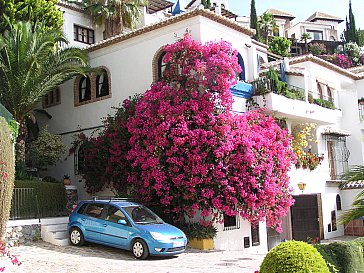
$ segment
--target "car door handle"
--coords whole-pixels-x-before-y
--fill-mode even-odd
[[[107,224],[103,224],[104,227],[107,227]]]
[[[82,221],[85,221],[87,219],[83,218],[82,217]]]

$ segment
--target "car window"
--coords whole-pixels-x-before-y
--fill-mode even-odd
[[[108,206],[107,214],[105,220],[110,221],[116,223],[120,220],[122,219],[127,221],[127,219],[123,212],[121,210],[114,206]]]
[[[78,210],[77,213],[80,214],[84,214],[85,212],[86,206],[87,208],[88,203],[83,204]]]
[[[89,204],[86,209],[85,214],[92,217],[97,218],[101,218],[101,216],[104,206],[103,204]]]
[[[160,218],[153,212],[147,208],[143,206],[132,206],[128,207],[123,207],[123,208],[126,212],[133,220],[135,224],[140,224],[144,225],[151,224],[162,224],[164,223],[162,219]]]

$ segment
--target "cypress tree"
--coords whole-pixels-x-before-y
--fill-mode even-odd
[[[259,34],[258,20],[256,12],[255,4],[255,0],[251,0],[251,4],[250,17],[250,28],[256,30],[256,37],[257,39],[260,35]]]
[[[355,23],[355,19],[354,15],[352,11],[351,0],[349,0],[349,19],[347,23],[346,30],[346,41],[349,42],[354,42],[358,44],[359,42],[358,35]]]

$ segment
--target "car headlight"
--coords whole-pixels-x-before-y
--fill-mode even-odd
[[[154,239],[160,241],[170,241],[170,237],[157,232],[150,232],[150,234],[153,238]]]

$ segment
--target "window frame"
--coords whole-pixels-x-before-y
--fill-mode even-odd
[[[60,89],[58,86],[56,89],[52,90],[47,94],[43,96],[42,103],[43,108],[47,108],[61,104],[61,98]],[[51,100],[52,98],[52,102]]]
[[[240,220],[239,213],[238,213],[235,215],[230,216],[224,213],[223,212],[223,216],[224,224],[223,231],[233,230],[240,229]],[[233,225],[232,221],[236,222]],[[229,223],[230,222],[232,223]],[[229,225],[226,225],[227,224]]]
[[[74,41],[90,45],[95,43],[95,32],[93,29],[76,24],[74,24]],[[82,39],[79,39],[80,35],[81,33]],[[93,35],[90,35],[91,34]]]

